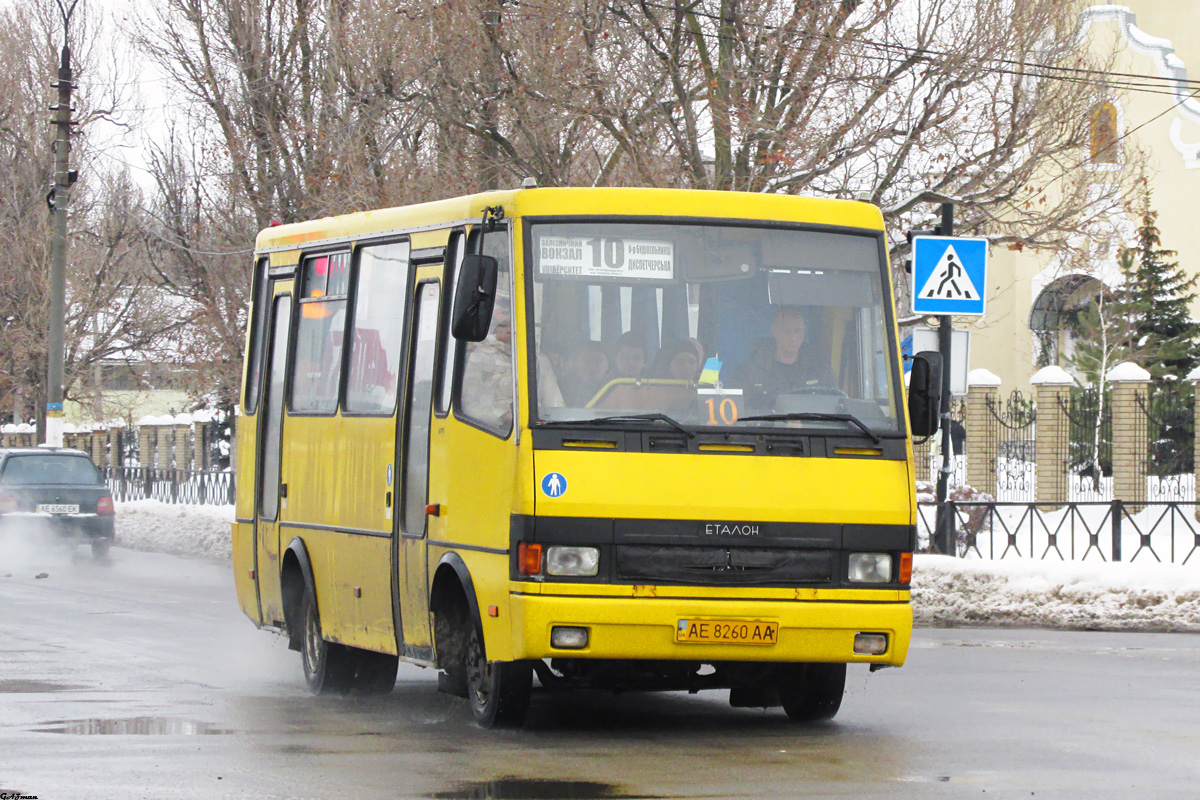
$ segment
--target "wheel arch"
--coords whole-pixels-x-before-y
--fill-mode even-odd
[[[465,606],[468,624],[474,626],[480,633],[482,642],[482,622],[475,588],[469,569],[459,554],[451,551],[446,553],[441,557],[435,570],[430,592],[429,610],[434,616],[435,644],[435,656],[439,667],[445,669],[444,658],[453,655],[446,651],[446,647],[438,648],[437,631],[446,629],[438,624],[439,610],[445,613],[447,609],[452,607],[460,597]],[[456,640],[450,645],[455,648],[462,644]]]
[[[306,546],[300,537],[294,537],[284,551],[281,561],[281,590],[289,649],[300,651],[302,634],[300,617],[301,603],[305,591],[311,592],[315,602],[317,596],[311,563]]]

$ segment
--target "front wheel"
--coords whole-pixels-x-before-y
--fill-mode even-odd
[[[520,727],[524,722],[529,705],[532,682],[532,668],[528,662],[487,662],[480,631],[473,626],[467,645],[465,659],[468,698],[474,718],[484,728]]]
[[[344,645],[328,642],[323,638],[316,601],[311,590],[306,590],[303,596],[301,609],[302,639],[301,655],[306,683],[312,694],[343,694],[348,691],[354,679],[357,666],[354,651]]]
[[[811,663],[807,664],[790,664],[781,668],[777,678],[777,685],[783,707],[789,719],[795,722],[810,722],[830,720],[837,714],[843,697],[846,674],[846,664]]]

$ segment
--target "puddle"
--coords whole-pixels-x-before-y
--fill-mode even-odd
[[[214,728],[205,723],[193,720],[155,717],[134,717],[123,719],[103,719],[65,720],[46,723],[46,727],[37,728],[36,732],[44,732],[77,735],[224,735],[232,731]]]
[[[80,685],[60,683],[45,681],[13,679],[14,680],[0,680],[0,693],[45,693],[78,690],[88,688]]]
[[[502,778],[491,781],[465,782],[451,790],[435,793],[431,797],[441,800],[633,800],[638,797],[652,800],[653,796],[624,794],[618,786],[601,782],[541,780],[514,778]]]

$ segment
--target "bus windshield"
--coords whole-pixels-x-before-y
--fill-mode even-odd
[[[536,385],[534,423],[581,422],[608,417],[663,415],[690,427],[760,426],[896,433],[899,427],[896,357],[890,342],[891,323],[884,306],[881,234],[744,225],[574,221],[531,224],[528,252],[535,357],[530,363]]]

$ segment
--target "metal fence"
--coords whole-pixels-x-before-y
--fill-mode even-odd
[[[1067,441],[1066,465],[1068,477],[1067,498],[1073,502],[1100,502],[1112,500],[1112,445],[1113,439],[1111,390],[1100,391],[1096,387],[1072,388],[1066,402],[1060,399],[1061,418],[1067,429],[1058,441]]]
[[[1036,412],[1033,402],[1014,389],[1007,401],[994,402],[989,399],[987,403],[987,425],[985,433],[996,454],[996,480],[995,495],[997,499],[1009,501],[1032,501],[1035,497],[1035,434]]]
[[[170,468],[108,466],[104,468],[107,482],[115,500],[124,501],[151,499],[169,503],[188,504],[233,504],[235,497],[235,484],[233,471],[207,471]]]
[[[1147,499],[1179,501],[1195,498],[1194,446],[1195,418],[1195,387],[1191,382],[1174,381],[1152,387],[1147,402],[1138,397],[1139,406],[1146,415],[1148,432],[1147,477]]]
[[[1054,508],[1042,507],[1034,503],[996,502],[947,502],[958,556],[988,559],[1018,558],[1053,559],[1065,561],[1152,561],[1160,563],[1187,564],[1200,549],[1200,527],[1196,503],[1167,501],[1135,503],[1114,500],[1106,502],[1070,502]],[[936,526],[937,503],[921,503],[918,508],[918,538],[922,548],[927,550]]]

